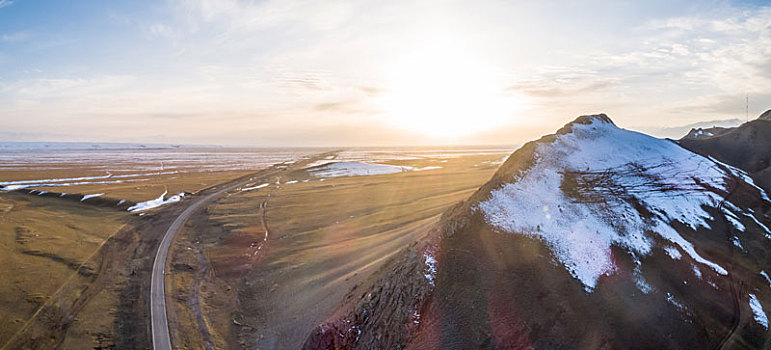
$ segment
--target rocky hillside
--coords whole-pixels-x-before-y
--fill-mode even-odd
[[[705,139],[710,138],[724,134],[734,129],[734,128],[713,127],[711,128],[695,128],[691,129],[687,135],[682,139]]]
[[[742,169],[749,173],[759,185],[771,191],[771,109],[762,114],[758,119],[745,123],[738,127],[730,129],[726,132],[712,137],[691,137],[687,136],[679,141],[682,146],[692,151],[706,156],[710,156],[720,161]]]
[[[307,338],[306,348],[412,348],[416,349],[581,348],[760,348],[769,346],[767,309],[771,308],[771,251],[771,199],[744,171],[684,149],[677,143],[618,128],[606,115],[582,116],[554,133],[527,144],[512,154],[490,181],[467,200],[450,209],[424,239],[403,251],[365,285],[354,289],[336,314]]]

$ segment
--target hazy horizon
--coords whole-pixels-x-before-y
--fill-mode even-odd
[[[680,126],[707,120],[745,119],[745,96],[749,96],[750,119],[771,107],[771,8],[759,1],[714,1],[697,4],[681,1],[611,4],[595,1],[566,4],[556,1],[534,3],[405,1],[384,3],[332,1],[182,1],[110,3],[91,1],[42,3],[22,0],[0,0],[0,117],[4,125],[0,138],[6,141],[59,142],[112,142],[217,145],[233,147],[318,147],[482,145],[517,145],[552,131],[581,114],[607,113],[619,126],[638,130]]]

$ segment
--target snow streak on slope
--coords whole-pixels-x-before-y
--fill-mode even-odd
[[[177,202],[181,201],[184,197],[185,194],[183,193],[169,197],[168,199],[164,199],[168,191],[164,191],[164,193],[157,198],[152,200],[147,201],[138,203],[126,209],[130,212],[140,212],[148,210],[162,206],[166,204]]]
[[[686,150],[673,142],[618,128],[606,116],[592,116],[587,124],[573,123],[571,132],[559,135],[550,143],[543,142],[536,145],[533,164],[530,168],[513,175],[510,182],[495,190],[479,206],[487,222],[500,229],[542,239],[571,274],[582,282],[587,291],[593,290],[600,276],[612,274],[616,269],[611,256],[611,245],[621,248],[637,258],[649,254],[656,235],[672,244],[663,247],[672,258],[678,259],[681,253],[723,275],[728,274],[724,268],[700,255],[691,244],[670,225],[676,221],[694,230],[700,227],[709,227],[708,221],[714,220],[702,206],[718,207],[727,191],[727,183],[740,174],[737,170]]]
[[[80,201],[82,201],[81,202],[91,198],[98,197],[104,195],[104,193],[100,193],[96,194],[88,194],[83,196]]]
[[[755,320],[762,325],[768,330],[768,320],[767,316],[755,294],[749,294],[750,299],[749,304],[753,312],[753,316]]]
[[[259,185],[243,188],[241,188],[240,191],[248,191],[256,189],[258,189],[266,187],[270,185],[269,183],[264,183]]]

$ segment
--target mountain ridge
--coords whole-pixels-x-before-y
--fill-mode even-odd
[[[771,191],[771,109],[757,118],[741,125],[710,137],[685,137],[679,140],[680,145],[696,153],[706,156],[710,156],[720,161],[742,169],[749,173],[759,185]]]

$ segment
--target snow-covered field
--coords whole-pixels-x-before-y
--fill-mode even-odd
[[[389,174],[403,172],[411,170],[407,167],[381,164],[375,164],[360,162],[338,162],[325,165],[308,171],[314,176],[319,177],[361,176]]]
[[[504,158],[508,156],[516,147],[506,148],[448,148],[426,149],[358,149],[342,151],[335,157],[320,160],[309,165],[309,167],[313,167],[338,162],[352,162],[379,163],[395,161],[423,160],[428,159],[447,159],[472,156],[499,155]]]
[[[402,166],[361,162],[337,162],[331,163],[308,170],[314,177],[332,177],[355,176],[381,175],[398,173],[403,172],[434,170],[443,168],[439,166],[430,166],[419,168],[407,166]]]
[[[221,149],[159,149],[147,150],[139,149],[93,150],[67,149],[65,150],[47,150],[0,152],[0,189],[5,190],[46,187],[67,187],[89,185],[103,185],[142,182],[160,176],[172,176],[197,173],[264,169],[274,164],[295,160],[312,152],[305,150],[257,150]]]
[[[49,170],[87,167],[96,170],[102,170],[102,175],[111,172],[131,171],[136,172],[166,172],[171,171],[184,172],[207,171],[242,170],[260,169],[278,163],[297,160],[302,156],[315,152],[314,150],[282,149],[168,149],[136,149],[94,150],[66,149],[68,150],[48,150],[0,152],[0,174],[6,170]]]

